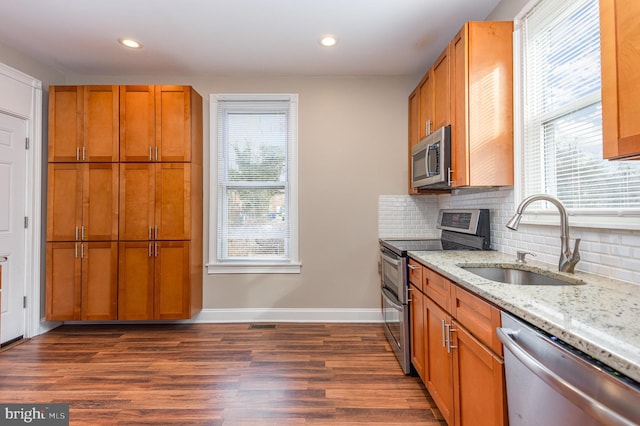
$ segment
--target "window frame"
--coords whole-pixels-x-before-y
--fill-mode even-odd
[[[299,256],[298,203],[298,94],[293,93],[277,94],[239,94],[223,93],[210,95],[210,137],[209,206],[209,259],[207,265],[208,274],[279,273],[300,273],[301,267]],[[229,259],[221,260],[218,256],[218,221],[222,211],[222,202],[219,198],[218,154],[219,150],[218,131],[219,124],[218,119],[219,106],[221,101],[289,101],[289,137],[287,149],[287,180],[284,185],[288,193],[289,255],[287,259]]]
[[[532,0],[522,9],[514,19],[513,47],[514,57],[513,80],[514,112],[514,174],[513,201],[515,210],[525,196],[524,143],[524,91],[522,51],[523,47],[522,26],[521,21],[532,9],[545,0]],[[576,227],[606,229],[640,230],[640,209],[575,209],[567,208],[567,214],[571,217],[570,221],[571,225]],[[535,203],[528,208],[521,223],[525,224],[557,226],[559,222],[557,208],[543,208],[544,203]]]

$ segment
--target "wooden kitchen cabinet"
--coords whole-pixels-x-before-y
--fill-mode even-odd
[[[451,426],[455,420],[454,405],[453,364],[453,352],[447,348],[448,328],[452,321],[451,316],[427,296],[424,304],[425,310],[424,317],[426,356],[425,366],[426,386],[445,420]]]
[[[502,186],[513,185],[513,98],[512,89],[513,73],[512,22],[467,22],[450,43],[451,93],[451,125],[452,173],[453,187]]]
[[[433,123],[434,119],[433,115],[434,101],[434,91],[435,93],[434,85],[433,70],[429,69],[422,79],[418,87],[419,99],[419,115],[418,142],[423,139],[434,130]]]
[[[640,114],[640,86],[637,81],[637,70],[640,65],[640,52],[637,47],[640,43],[640,3],[636,0],[600,0],[600,31],[601,53],[603,137],[603,157],[609,159],[640,159],[640,123],[637,118]]]
[[[118,230],[118,163],[48,163],[47,213],[47,241],[104,241],[117,240]]]
[[[497,308],[428,268],[411,259],[409,273],[415,283],[420,276],[422,283],[422,291],[411,281],[411,305],[410,309],[412,345],[412,362],[448,424],[453,425],[507,425],[506,395],[504,380],[504,365],[502,347],[495,330],[501,325],[500,312]]]
[[[197,296],[192,293],[192,289],[190,273],[190,262],[189,242],[185,241],[173,242],[164,241],[156,242],[120,242],[118,298],[118,320],[186,319],[192,316],[192,297]]]
[[[188,319],[202,309],[203,137],[203,98],[189,86],[52,86],[50,100],[47,232],[47,318],[53,320],[157,319]],[[98,261],[105,266],[101,270],[92,260]],[[135,261],[144,256],[145,263]],[[109,157],[106,152],[117,153]],[[107,257],[106,244],[110,247]]]
[[[408,192],[410,195],[419,193],[418,189],[412,187],[412,149],[420,140],[419,136],[420,130],[419,128],[420,124],[420,103],[419,88],[416,88],[409,97],[408,110],[408,139],[409,143],[408,152],[409,153],[408,158]]]
[[[198,100],[201,104],[201,98],[191,87],[185,86],[120,86],[120,162],[145,162],[149,161],[172,162],[191,162],[191,149],[192,133],[201,131],[197,128],[198,119],[193,119],[192,109],[201,109],[201,105],[195,104]]]
[[[161,163],[157,164],[141,163],[122,163],[120,173],[120,240],[189,240],[191,236],[190,194],[191,190],[191,168],[189,163]]]
[[[48,146],[48,162],[119,162],[119,139],[118,86],[51,86],[49,94],[49,123]]]
[[[69,320],[116,320],[117,286],[117,243],[112,241],[106,242],[46,242],[46,320],[64,321]]]

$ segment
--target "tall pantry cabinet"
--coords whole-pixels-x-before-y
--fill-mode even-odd
[[[202,309],[202,97],[189,86],[52,86],[50,90],[46,267],[46,315],[48,320],[139,320],[189,318]]]

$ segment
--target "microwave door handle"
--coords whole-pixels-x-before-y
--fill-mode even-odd
[[[431,144],[427,146],[427,151],[425,159],[425,164],[426,172],[429,177],[433,176],[438,172],[434,170],[430,170],[430,162],[429,160],[430,154],[433,150],[436,154],[438,149],[439,149],[438,144]]]

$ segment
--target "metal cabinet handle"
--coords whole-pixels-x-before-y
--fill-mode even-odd
[[[74,253],[75,258],[78,258],[78,245],[79,244],[75,243],[74,249],[75,255]]]
[[[84,245],[85,244],[81,243],[81,258],[84,258]]]
[[[155,161],[158,161],[158,148],[156,145],[155,150]]]
[[[451,333],[456,331],[456,329],[452,328],[452,324],[446,324],[447,336],[447,346],[446,344],[447,349],[447,353],[451,353],[451,349],[454,349],[458,347],[454,345],[451,345]]]
[[[84,241],[85,239],[85,228],[83,224],[81,227],[81,240]]]
[[[452,172],[453,172],[451,168],[448,168],[448,176],[447,178],[448,186],[452,186]]]
[[[150,242],[148,245],[148,257],[152,257],[152,245]]]
[[[591,397],[558,375],[540,360],[536,358],[524,348],[518,344],[514,338],[517,334],[517,331],[504,328],[497,328],[496,332],[504,347],[510,351],[518,361],[522,362],[528,369],[559,393],[570,401],[590,414],[604,424],[615,425],[628,425],[635,424]]]
[[[76,161],[79,161],[80,159],[80,148],[78,145],[76,148]]]
[[[417,266],[412,264],[408,264],[408,268],[414,270],[418,269],[418,267]]]
[[[431,120],[426,120],[425,126],[425,130],[426,136],[427,136],[431,134]]]
[[[446,343],[445,332],[446,326],[444,318],[442,321],[441,319],[441,324],[442,328],[441,332],[442,336],[442,346],[445,347],[446,347]]]
[[[155,229],[155,238],[153,239],[158,240],[158,226],[156,226]]]
[[[155,243],[155,257],[157,257],[159,252],[158,245],[159,244]]]
[[[0,263],[4,263],[8,261],[8,257],[6,256],[0,256]]]
[[[79,228],[77,225],[75,228],[75,240],[77,241],[79,238]]]
[[[86,148],[84,145],[82,148],[82,160],[85,161],[86,159]]]

